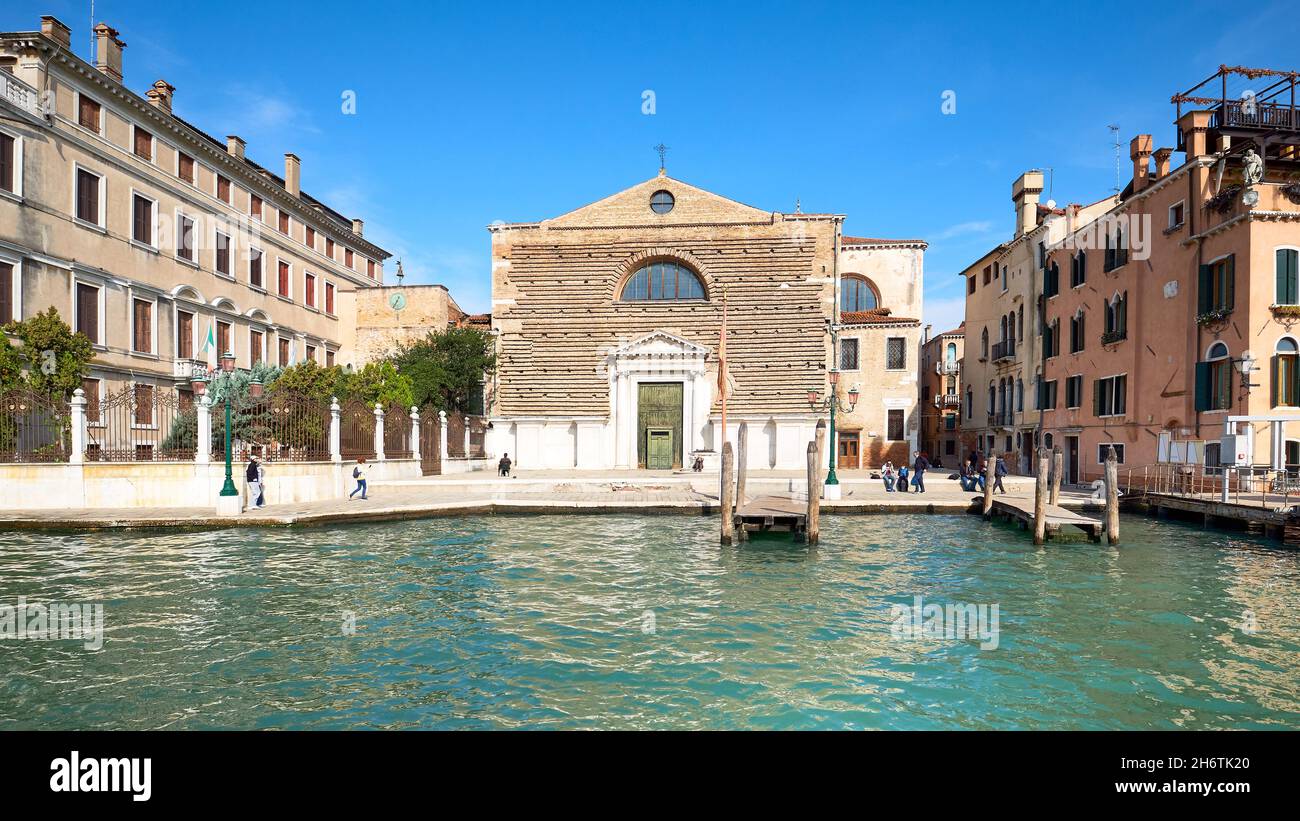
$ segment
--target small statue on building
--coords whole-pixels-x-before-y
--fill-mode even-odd
[[[1262,179],[1264,168],[1263,160],[1252,148],[1246,150],[1243,160],[1243,178],[1245,186],[1249,187],[1260,183]]]

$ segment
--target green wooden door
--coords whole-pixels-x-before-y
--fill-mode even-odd
[[[674,443],[671,429],[665,428],[655,428],[647,430],[647,454],[646,465],[649,470],[671,470],[674,466]]]
[[[681,467],[680,444],[683,440],[683,421],[682,417],[684,388],[681,382],[667,383],[639,383],[638,388],[638,415],[637,434],[638,466],[642,468],[658,469],[675,469]],[[669,464],[659,468],[652,468],[649,462],[649,433],[652,429],[669,431],[668,442]]]

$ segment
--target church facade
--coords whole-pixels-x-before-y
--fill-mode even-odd
[[[699,458],[716,468],[723,438],[735,442],[740,423],[745,423],[750,469],[797,469],[805,465],[806,447],[826,409],[810,400],[810,391],[825,398],[838,334],[843,215],[770,212],[745,205],[661,174],[592,204],[542,222],[491,225],[492,243],[492,327],[498,343],[498,367],[489,389],[489,453],[508,454],[522,469],[683,469]],[[870,400],[877,375],[858,369],[838,382],[842,397],[854,386],[864,402]],[[917,254],[918,266],[884,265],[916,272],[915,303],[902,314],[920,316],[919,251],[911,245],[899,253]],[[858,276],[871,287],[877,316],[890,314],[878,295],[897,289],[878,287],[864,271]],[[718,378],[724,310],[726,315],[725,374]],[[727,425],[723,433],[720,385],[726,385]],[[909,411],[915,415],[915,377]]]

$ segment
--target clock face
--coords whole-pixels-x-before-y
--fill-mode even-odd
[[[393,293],[389,298],[389,303],[392,309],[400,311],[406,306],[406,300],[405,295],[399,292],[397,293]]]

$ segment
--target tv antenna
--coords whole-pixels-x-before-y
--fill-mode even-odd
[[[1115,185],[1113,189],[1116,195],[1121,194],[1122,186],[1120,185],[1121,177],[1121,155],[1119,135],[1120,127],[1118,124],[1110,124],[1107,128],[1111,131],[1113,142],[1113,146],[1115,169]]]

